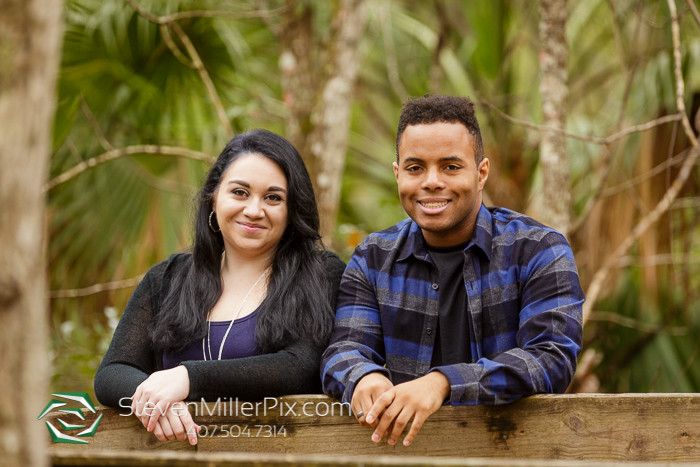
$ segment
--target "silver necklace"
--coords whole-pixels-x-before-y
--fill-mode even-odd
[[[221,360],[222,352],[228,335],[231,329],[234,322],[238,317],[244,306],[249,296],[254,289],[267,273],[270,270],[271,266],[269,266],[262,274],[248,292],[240,306],[236,314],[229,325],[220,345],[218,356],[218,360]],[[208,344],[209,356],[209,360],[213,360],[211,350],[211,322],[212,321],[208,320],[208,332],[206,338]],[[202,344],[204,360],[207,361],[207,355],[205,349],[205,343],[203,338]]]

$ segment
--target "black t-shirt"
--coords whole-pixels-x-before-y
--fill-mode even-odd
[[[439,273],[439,304],[438,323],[433,353],[431,361],[431,367],[463,363],[471,363],[471,350],[468,318],[467,297],[463,274],[464,260],[464,255],[463,251],[470,242],[466,242],[458,245],[447,247],[438,247],[427,245],[428,252]]]

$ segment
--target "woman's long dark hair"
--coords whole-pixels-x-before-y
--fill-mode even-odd
[[[318,250],[320,243],[318,211],[310,177],[297,150],[283,137],[265,130],[254,130],[237,136],[229,142],[210,170],[205,183],[196,198],[195,238],[191,256],[187,257],[182,268],[174,272],[169,290],[156,317],[151,335],[155,348],[178,353],[206,335],[208,314],[220,297],[222,290],[220,270],[224,241],[220,232],[214,233],[208,225],[213,199],[225,171],[236,159],[247,154],[259,154],[275,162],[285,174],[288,186],[288,225],[275,252],[268,287],[268,293],[259,312],[255,333],[257,343],[263,353],[274,352],[307,335],[320,347],[327,344],[333,325],[333,310],[331,310],[326,277]]]

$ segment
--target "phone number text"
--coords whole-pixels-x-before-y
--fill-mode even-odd
[[[279,426],[275,425],[244,425],[202,425],[198,437],[229,437],[233,438],[246,437],[258,437],[262,438],[281,437],[286,437],[287,435],[284,425]]]

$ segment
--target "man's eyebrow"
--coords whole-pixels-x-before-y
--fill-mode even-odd
[[[444,157],[439,159],[438,162],[462,162],[463,160],[461,157],[457,156],[447,156],[449,157]]]
[[[463,162],[463,158],[456,156],[446,156],[448,157],[442,157],[437,161],[441,163],[448,162]],[[424,160],[420,158],[416,157],[407,157],[403,162],[403,164],[420,163],[424,162]]]
[[[240,180],[231,180],[227,183],[230,184],[237,184],[250,189],[250,184],[247,182]],[[270,186],[267,191],[274,192],[281,192],[285,194],[287,193],[287,190],[281,187],[275,186]]]
[[[403,164],[416,163],[420,163],[424,162],[423,159],[421,159],[417,157],[410,157],[405,159],[404,158]]]

